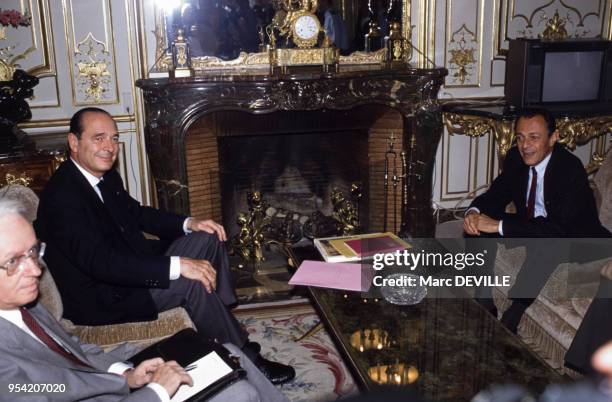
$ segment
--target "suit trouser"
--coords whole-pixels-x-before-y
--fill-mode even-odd
[[[247,343],[248,335],[227,307],[236,303],[236,297],[234,291],[227,253],[224,244],[218,240],[217,236],[202,232],[195,232],[175,240],[167,250],[166,255],[179,256],[208,260],[217,272],[217,290],[209,294],[200,282],[181,277],[171,281],[168,289],[150,289],[150,293],[157,308],[161,312],[177,307],[184,307],[194,323],[199,333],[208,338],[215,339],[223,343],[230,342],[241,348]]]
[[[486,249],[485,262],[481,269],[482,275],[494,275],[495,260],[499,243],[504,244],[507,249],[522,246],[526,246],[526,258],[516,277],[514,284],[509,291],[508,297],[512,300],[521,304],[526,308],[531,305],[559,264],[567,260],[567,255],[560,251],[559,243],[548,239],[521,239],[503,238],[496,234],[466,237],[466,252],[479,253]],[[492,298],[491,287],[481,287],[476,290],[476,298]]]

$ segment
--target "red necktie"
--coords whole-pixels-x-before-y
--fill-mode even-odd
[[[532,176],[527,205],[527,219],[534,219],[535,207],[535,203],[537,187],[537,173],[535,168],[531,167]]]
[[[90,367],[88,364],[82,361],[55,341],[41,326],[26,308],[21,308],[20,310],[23,320],[26,325],[32,332],[39,339],[52,350],[76,364],[86,367]]]

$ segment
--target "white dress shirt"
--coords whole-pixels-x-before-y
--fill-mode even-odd
[[[75,160],[71,158],[71,160],[78,169],[83,175],[94,190],[102,202],[104,202],[102,195],[98,186],[99,182],[103,180],[93,175],[78,164]],[[180,256],[170,256],[169,279],[174,281],[180,277]],[[186,235],[192,232],[187,228],[188,222],[190,218],[187,218],[183,223],[183,230]]]

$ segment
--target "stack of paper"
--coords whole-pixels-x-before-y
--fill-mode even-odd
[[[212,352],[189,365],[196,365],[196,368],[188,372],[193,380],[193,386],[189,386],[185,384],[181,385],[173,397],[171,398],[171,402],[183,402],[195,395],[226,375],[232,372],[232,370],[216,352]]]
[[[383,253],[389,253],[410,248],[410,245],[392,233],[387,232],[385,233],[375,233],[351,236],[320,238],[314,240],[314,244],[323,257],[328,262],[347,262],[356,261],[369,258],[376,254]]]
[[[368,291],[371,284],[371,279],[368,274],[371,270],[359,264],[339,263],[331,263],[316,261],[305,260],[300,266],[288,283],[292,285],[302,285],[354,291]]]

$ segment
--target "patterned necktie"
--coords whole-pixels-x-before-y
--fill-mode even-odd
[[[533,219],[535,211],[535,202],[537,187],[537,173],[535,168],[531,167],[532,176],[530,188],[528,197],[527,208],[527,215],[528,219]]]
[[[89,365],[78,358],[55,341],[42,327],[26,308],[21,308],[20,311],[24,322],[36,337],[52,350],[74,363],[86,367],[90,367]]]

